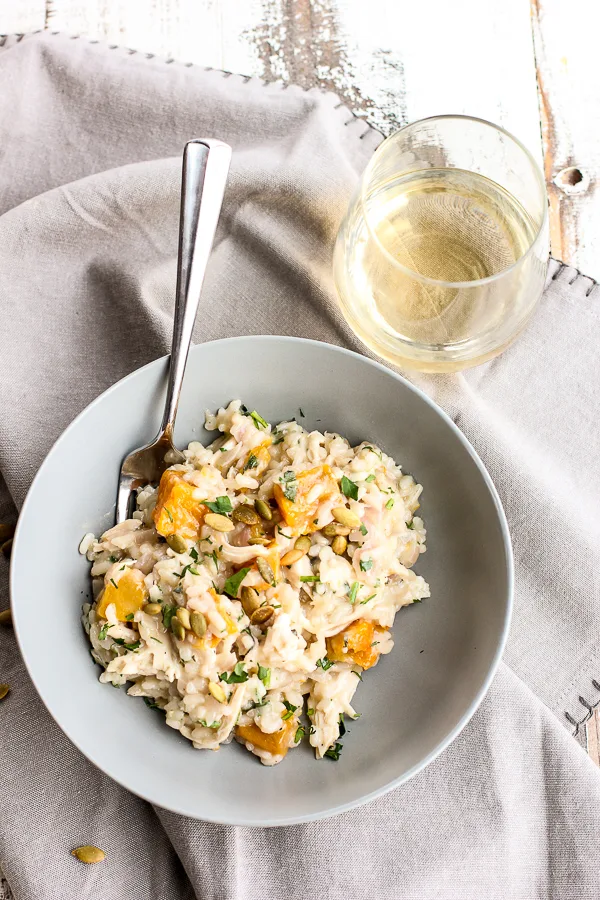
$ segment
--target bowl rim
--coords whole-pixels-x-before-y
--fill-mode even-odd
[[[508,522],[497,490],[484,464],[472,445],[451,418],[423,391],[403,376],[379,362],[352,350],[326,342],[294,336],[272,335],[243,335],[204,342],[191,346],[190,353],[208,344],[232,344],[258,340],[302,344],[352,357],[386,374],[415,394],[439,415],[454,433],[477,467],[491,496],[498,517],[504,550],[507,578],[507,594],[502,630],[487,673],[469,706],[447,735],[421,760],[401,775],[370,792],[329,809],[298,815],[286,815],[261,821],[224,815],[202,815],[176,805],[166,805],[153,797],[151,788],[146,792],[131,789],[123,780],[99,762],[96,754],[83,749],[71,735],[69,728],[62,725],[45,698],[45,692],[36,679],[23,648],[18,605],[14,601],[19,591],[16,581],[21,535],[36,486],[47,461],[90,409],[101,403],[125,382],[133,380],[150,367],[159,367],[168,361],[169,354],[158,358],[134,370],[110,386],[82,409],[53,443],[36,473],[28,490],[20,512],[15,532],[9,579],[9,592],[15,634],[22,659],[37,693],[52,718],[71,743],[80,751],[85,758],[120,786],[149,803],[187,817],[216,824],[249,827],[273,827],[286,826],[325,819],[356,808],[380,797],[409,780],[433,762],[455,739],[470,721],[486,695],[500,663],[508,638],[514,603],[514,562]],[[117,478],[115,474],[115,496]]]

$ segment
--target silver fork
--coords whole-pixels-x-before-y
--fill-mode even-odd
[[[172,464],[183,461],[184,455],[173,445],[173,432],[183,378],[205,273],[220,213],[232,153],[230,145],[211,139],[197,139],[185,144],[183,159],[177,280],[173,334],[165,408],[161,425],[156,438],[149,444],[128,454],[123,461],[120,474],[116,510],[116,524],[120,523],[130,516],[135,489],[146,484],[158,482],[165,469]]]

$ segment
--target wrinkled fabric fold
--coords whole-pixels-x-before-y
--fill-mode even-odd
[[[596,898],[600,847],[600,774],[569,734],[600,699],[600,624],[598,492],[600,472],[596,346],[600,338],[600,291],[592,280],[552,260],[546,292],[529,328],[504,355],[481,367],[456,376],[408,375],[450,414],[478,450],[499,489],[511,528],[516,564],[515,617],[504,664],[479,712],[447,752],[407,784],[365,807],[322,822],[277,829],[229,828],[198,822],[152,807],[122,789],[89,764],[62,734],[34,693],[10,631],[0,633],[0,679],[12,685],[1,712],[0,864],[17,900],[105,898],[112,900],[354,898]],[[330,261],[336,231],[359,175],[382,136],[353,118],[334,96],[175,64],[56,35],[7,38],[0,50],[0,288],[1,329],[0,510],[3,520],[14,518],[40,463],[59,434],[92,399],[128,372],[169,351],[175,281],[181,149],[187,139],[206,135],[228,141],[234,148],[231,175],[193,337],[197,342],[241,334],[292,334],[323,340],[367,352],[339,314]],[[73,845],[87,841],[104,847],[106,862],[86,869],[68,854]],[[7,603],[6,563],[2,560],[1,608]],[[345,403],[344,385],[332,385]],[[40,597],[40,615],[52,614]]]

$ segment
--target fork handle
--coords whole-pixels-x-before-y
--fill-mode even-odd
[[[220,141],[211,139],[198,139],[187,142],[184,149],[183,160],[178,265],[173,336],[165,407],[160,433],[171,440],[182,384],[202,287],[220,213],[229,169],[232,151],[230,146]]]

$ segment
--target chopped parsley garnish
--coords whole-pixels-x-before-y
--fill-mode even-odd
[[[361,673],[355,670],[351,670],[353,674],[355,674],[361,681],[363,680],[362,675]]]
[[[408,529],[414,530],[414,522],[412,519],[410,522],[406,523]]]
[[[422,598],[418,598],[413,600],[413,603],[420,603],[422,602]]]
[[[118,588],[118,586],[116,582],[111,577],[110,581],[117,590]]]
[[[200,574],[196,568],[191,564],[187,564],[184,568],[180,574],[178,579],[183,579],[183,578],[188,571],[189,571],[194,575],[198,575]]]
[[[309,734],[312,735],[316,733],[316,729],[311,725],[309,730]]]
[[[141,642],[138,639],[136,642],[130,643],[125,642],[125,640],[121,638],[114,638],[113,641],[116,644],[124,646],[126,650],[136,651],[139,647]]]
[[[291,470],[284,472],[282,478],[280,478],[280,482],[283,486],[283,494],[290,502],[294,502],[296,499],[298,486],[295,473]]]
[[[162,619],[164,627],[168,629],[170,627],[171,621],[177,610],[177,606],[166,604],[164,604],[162,611]]]
[[[99,632],[98,634],[98,638],[100,641],[104,640],[107,636],[108,629],[114,626],[110,625],[107,621],[102,627]]]
[[[158,639],[153,636],[151,636],[151,639],[158,643],[162,644],[163,643],[162,641]]]
[[[231,513],[233,508],[229,496],[220,496],[214,501],[205,500],[201,501],[203,505],[207,506],[212,512],[223,515]]]
[[[343,748],[342,744],[338,742],[334,744],[325,752],[324,756],[335,761],[339,760],[341,752]]]
[[[363,449],[368,450],[369,450],[379,457],[380,461],[382,459],[382,455],[381,452],[377,451],[373,446],[369,445],[364,445]]]
[[[311,575],[313,576],[300,576],[300,582],[306,583],[315,582],[319,582],[319,576],[315,575]]]
[[[156,709],[160,709],[160,707],[156,704],[152,698],[144,696],[143,699],[145,704],[150,708]]]
[[[216,568],[217,568],[218,571],[218,565],[219,563],[217,554],[216,550],[213,550],[211,557],[212,558]]]
[[[272,440],[273,445],[276,445],[284,441],[285,436],[283,432],[274,431],[273,436],[273,442]]]
[[[259,665],[258,668],[258,677],[263,683],[266,688],[269,688],[270,684],[271,672],[270,668]]]
[[[249,677],[242,662],[238,662],[231,673],[221,673],[219,676],[219,680],[229,684],[243,683],[247,681]]]
[[[292,539],[292,535],[289,535],[284,532],[279,525],[277,525],[277,529],[279,532],[279,534],[286,538]]]
[[[110,556],[109,557],[109,562],[114,563],[118,561],[119,559],[119,557],[112,555]]]
[[[294,742],[297,743],[305,736],[305,730],[303,726],[298,726],[297,730],[296,730],[294,738]]]
[[[257,428],[262,428],[266,429],[268,426],[268,422],[255,410],[254,410],[248,414],[252,420]]]
[[[344,475],[341,480],[340,485],[341,490],[343,494],[347,497],[351,499],[358,500],[358,485],[350,480]]]
[[[370,570],[373,566],[373,560],[371,559],[361,559],[360,562],[360,570],[365,572]]]
[[[299,408],[300,417],[305,418],[305,416],[304,412],[302,408]]]
[[[371,483],[375,481],[375,476],[374,474],[370,474],[365,480],[365,483]]]
[[[227,448],[223,446],[219,448],[220,453],[221,452],[227,452],[228,448]]]
[[[283,700],[283,703],[287,711],[282,715],[282,720],[286,721],[290,719],[298,708],[298,707],[293,705],[286,700]]]
[[[193,560],[194,562],[198,562],[199,558],[198,552],[195,548],[191,548],[189,552],[189,554]]]
[[[393,508],[394,504],[394,500],[395,499],[391,498],[386,502],[385,507],[386,509],[390,509]]]
[[[166,507],[164,507],[165,511],[166,512],[168,516],[170,521],[173,522],[173,517],[170,510]]]
[[[365,536],[368,534],[368,531],[364,523],[361,523],[360,528],[361,529],[359,529],[362,535]]]
[[[316,666],[322,668],[323,671],[326,671],[334,665],[334,661],[329,660],[326,656],[321,659],[317,660]]]
[[[206,720],[202,719],[201,719],[199,720],[198,720],[200,725],[204,727],[206,727],[215,730],[219,728],[221,723],[220,721],[215,721],[209,724]]]
[[[132,613],[129,614],[125,616],[126,621],[132,621],[134,618],[134,614]]]
[[[360,587],[360,583],[356,580],[352,585],[349,592],[348,597],[350,603],[353,604],[356,602],[358,592]]]
[[[252,701],[249,707],[249,709],[259,709],[269,704],[270,701],[268,699],[264,699],[260,701],[256,700]]]
[[[360,601],[360,605],[364,605],[365,604],[374,598],[377,595],[374,593],[362,601]]]
[[[242,470],[244,472],[250,469],[257,468],[259,460],[252,452],[250,454],[247,461]]]
[[[344,721],[344,714],[340,712],[339,719],[339,736],[342,737],[346,734],[346,729]]]
[[[315,709],[313,708],[307,708],[307,715],[312,717],[315,713]]]
[[[236,573],[230,576],[226,581],[224,587],[224,593],[236,600],[241,583],[244,579],[250,570],[250,567],[246,567],[241,569]]]

